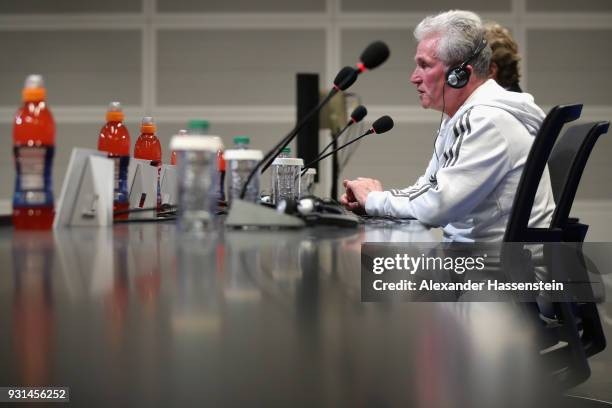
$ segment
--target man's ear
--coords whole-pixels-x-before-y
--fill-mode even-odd
[[[490,64],[488,78],[490,78],[496,80],[498,71],[498,67],[496,63],[495,62],[491,62]]]

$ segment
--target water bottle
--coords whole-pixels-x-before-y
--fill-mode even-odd
[[[242,147],[225,151],[224,155],[229,167],[229,180],[230,184],[229,193],[229,205],[235,199],[239,199],[242,190],[250,174],[263,157],[262,151],[258,150],[243,148]],[[257,202],[259,197],[260,187],[260,170],[258,170],[251,179],[247,187],[243,200],[251,202]]]
[[[301,170],[304,164],[303,160],[298,158],[278,157],[273,162],[271,166],[272,170],[272,203],[277,204],[284,199],[289,199],[296,200],[299,198],[301,177],[300,176]]]
[[[217,175],[216,154],[222,147],[218,138],[200,135],[176,135],[171,138],[170,148],[177,152],[177,163],[178,205],[177,213],[178,217],[178,227],[181,232],[199,235],[203,234],[208,230],[214,230],[218,225],[218,220],[216,216],[217,202],[216,173]]]
[[[14,162],[16,169],[15,189],[13,199],[13,224],[16,229],[50,229],[53,223],[54,213],[54,200],[52,188],[52,166],[55,142],[55,125],[53,117],[46,103],[46,90],[42,76],[38,75],[29,75],[26,80],[22,94],[23,104],[16,113],[13,125]]]
[[[225,163],[223,155],[223,144],[221,141],[221,148],[217,153],[217,174],[215,178],[217,185],[217,198],[219,207],[224,207],[226,204],[225,189]],[[210,125],[208,120],[194,119],[188,122],[188,134],[193,135],[209,135]]]
[[[300,198],[304,197],[313,196],[314,194],[314,184],[317,171],[315,168],[308,168],[305,173],[300,177],[302,178],[300,186]]]
[[[100,131],[98,142],[98,151],[108,152],[108,157],[115,161],[114,186],[114,199],[113,212],[129,209],[129,202],[127,180],[127,176],[130,157],[130,136],[128,131],[123,123],[124,115],[120,102],[111,102],[106,113],[106,123]],[[124,214],[118,215],[113,218],[117,219],[128,219],[128,212]]]

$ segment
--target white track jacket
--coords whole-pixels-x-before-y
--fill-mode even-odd
[[[446,118],[440,127],[434,153],[425,172],[414,185],[404,189],[369,193],[366,203],[366,212],[371,215],[413,218],[430,225],[443,226],[445,240],[460,241],[490,241],[502,239],[525,162],[536,134],[546,114],[535,104],[532,95],[506,91],[491,78],[475,90],[452,118]],[[529,223],[530,227],[548,227],[555,207],[548,171],[546,167],[538,189]]]

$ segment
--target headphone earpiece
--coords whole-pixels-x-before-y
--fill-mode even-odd
[[[483,38],[473,53],[464,61],[460,65],[452,67],[447,71],[446,76],[446,83],[452,88],[459,89],[465,87],[469,81],[471,74],[467,67],[470,62],[474,59],[483,51],[487,44],[486,38]]]
[[[450,68],[447,72],[446,77],[446,83],[451,87],[457,89],[463,88],[469,82],[470,76],[470,72],[463,64],[458,66]]]

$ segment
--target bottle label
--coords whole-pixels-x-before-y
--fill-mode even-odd
[[[51,183],[51,169],[54,152],[54,148],[50,146],[14,146],[14,152],[16,171],[16,175],[15,192],[13,202],[13,207],[44,206],[53,206],[53,197]]]
[[[114,202],[116,203],[123,204],[128,202],[127,176],[130,157],[128,156],[117,156],[109,153],[108,157],[114,161]]]

